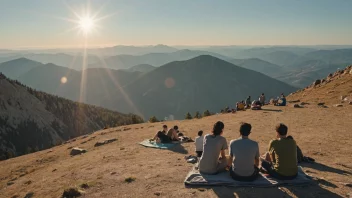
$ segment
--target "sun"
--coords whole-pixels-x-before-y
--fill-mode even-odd
[[[78,24],[80,29],[83,33],[87,35],[89,33],[93,30],[95,24],[94,23],[94,19],[92,17],[88,16],[83,16],[85,17],[80,17]]]

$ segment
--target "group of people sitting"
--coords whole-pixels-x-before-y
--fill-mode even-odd
[[[265,97],[264,93],[262,93],[259,98],[260,99],[251,101],[251,96],[248,96],[246,100],[245,101],[241,101],[236,103],[236,110],[239,111],[247,109],[260,110],[263,105],[264,107],[265,103]]]
[[[286,106],[286,98],[283,93],[279,96],[281,97],[279,97],[275,100],[273,102],[275,106]]]
[[[203,135],[203,131],[198,132],[198,136],[195,140],[197,157],[200,157],[198,168],[201,173],[208,174],[216,174],[220,172],[228,170],[232,178],[239,181],[254,181],[258,176],[260,171],[270,174],[273,177],[278,179],[287,180],[294,179],[297,175],[298,171],[297,160],[297,146],[295,141],[291,136],[287,136],[288,128],[286,125],[281,123],[276,126],[276,139],[270,140],[268,151],[264,155],[260,156],[258,143],[249,138],[252,128],[251,124],[247,123],[241,123],[239,131],[240,135],[239,139],[231,140],[229,147],[226,139],[222,136],[224,132],[224,123],[219,121],[214,124],[212,134]],[[229,156],[227,159],[225,152],[229,148]]]
[[[163,125],[163,129],[162,131],[158,131],[152,139],[150,139],[150,141],[154,141],[158,143],[170,143],[174,141],[179,141],[179,136],[183,136],[183,134],[179,132],[178,128],[179,127],[175,125],[173,128],[168,129],[167,125]]]

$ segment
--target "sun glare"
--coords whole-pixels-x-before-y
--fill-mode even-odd
[[[94,27],[94,19],[89,16],[84,16],[86,17],[81,17],[79,20],[79,27],[84,34],[87,34],[91,32]]]

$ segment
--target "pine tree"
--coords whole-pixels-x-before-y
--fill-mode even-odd
[[[159,120],[154,116],[152,116],[149,120],[150,124],[151,123],[159,122]]]
[[[199,112],[198,110],[195,114],[194,118],[198,119],[202,117]]]
[[[185,115],[185,119],[192,119],[192,117],[190,113],[189,112]]]
[[[210,110],[206,110],[203,114],[203,117],[206,117],[211,115],[209,111]]]

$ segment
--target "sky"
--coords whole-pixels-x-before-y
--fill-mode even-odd
[[[0,13],[0,48],[60,48],[81,46],[86,43],[90,46],[135,45],[153,45],[157,44],[174,45],[299,45],[352,45],[352,0],[109,0],[93,0],[89,1],[75,0],[1,0]],[[104,18],[96,22],[94,30],[85,37],[76,30],[71,30],[78,25],[69,21],[78,20],[74,13],[82,14],[84,10],[89,10],[92,15],[99,12],[95,18]]]

